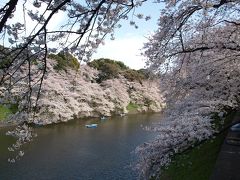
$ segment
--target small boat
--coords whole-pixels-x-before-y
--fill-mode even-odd
[[[240,123],[238,123],[234,125],[230,128],[232,130],[230,131],[236,132],[240,132]]]
[[[85,127],[90,128],[95,128],[99,125],[97,124],[87,124],[89,125],[85,125]]]
[[[99,119],[104,120],[108,119],[104,116],[103,116]]]
[[[121,113],[120,116],[122,117],[126,115],[125,113]]]

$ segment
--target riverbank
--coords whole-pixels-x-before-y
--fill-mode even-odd
[[[43,125],[54,123],[65,122],[74,118],[97,117],[117,115],[131,113],[135,111],[136,113],[147,112],[161,112],[164,107],[164,100],[161,94],[159,85],[156,79],[154,80],[144,79],[136,80],[127,78],[121,74],[118,75],[109,79],[102,79],[99,83],[99,77],[102,76],[102,71],[93,68],[87,65],[82,65],[78,70],[68,67],[64,70],[56,69],[56,61],[48,58],[47,71],[47,75],[42,84],[41,95],[38,101],[38,106],[33,115],[19,114],[13,117],[19,121],[25,121],[26,118],[29,123],[33,123]],[[14,91],[16,97],[21,97],[21,88],[16,88]],[[24,107],[27,101],[19,101],[19,107]],[[23,81],[18,87],[24,87]],[[135,72],[134,70],[128,69],[128,72]]]
[[[9,127],[16,126],[17,124],[10,123],[6,123],[0,122],[0,128]]]
[[[129,113],[117,115],[116,114],[111,116],[107,116],[105,117],[104,115],[105,120],[118,117],[124,117],[130,115],[146,115],[150,114],[148,115],[155,114],[161,114],[158,112],[138,112],[136,108],[135,108],[130,111],[129,112]],[[89,117],[77,118],[70,119],[67,121],[63,121],[55,123],[47,124],[41,124],[29,123],[37,126],[42,125],[40,126],[44,126],[54,124],[67,123],[65,122],[72,121],[76,121],[80,120],[84,121],[95,120],[101,120],[101,119],[100,115],[99,117],[93,117],[87,116]],[[20,124],[14,121],[0,121],[0,128],[10,127],[14,127]]]
[[[173,157],[171,162],[170,165],[164,168],[160,176],[160,179],[165,180],[171,179],[174,180],[190,179],[199,180],[206,180],[211,178],[212,173],[213,173],[217,158],[221,149],[221,146],[226,136],[227,132],[225,132],[220,134],[214,138],[208,140],[198,145],[193,148],[191,148],[183,153],[178,154]],[[232,120],[235,114],[235,112],[233,112],[226,116],[224,121],[225,125],[229,124]]]

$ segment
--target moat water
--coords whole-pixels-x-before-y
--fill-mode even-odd
[[[34,128],[34,130],[38,135],[31,143],[24,145],[23,150],[25,154],[21,159],[15,163],[8,163],[7,158],[15,156],[14,152],[10,152],[6,149],[16,140],[13,137],[5,136],[5,133],[12,128],[8,127],[0,128],[0,180],[68,180],[132,180],[137,179],[136,173],[132,169],[130,165],[136,160],[136,156],[133,152],[137,146],[155,137],[154,132],[150,132],[143,130],[143,126],[148,126],[161,119],[161,114],[136,114],[122,117],[112,117],[105,120],[96,119],[80,120],[74,120],[64,123]],[[91,123],[97,123],[99,127],[92,129],[84,126]]]

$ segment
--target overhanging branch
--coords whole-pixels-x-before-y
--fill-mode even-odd
[[[0,22],[0,34],[2,31],[4,26],[8,19],[9,18],[16,7],[18,0],[10,0],[6,5],[8,6],[8,10],[7,8],[6,12]]]

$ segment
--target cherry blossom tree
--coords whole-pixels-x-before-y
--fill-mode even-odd
[[[71,0],[2,0],[0,7],[0,105],[18,104],[18,108],[19,112],[12,116],[19,123],[35,118],[39,107],[38,105],[44,81],[48,76],[48,71],[47,64],[49,60],[48,55],[51,53],[56,53],[60,52],[69,53],[76,57],[80,61],[88,61],[95,50],[103,41],[108,33],[114,40],[114,29],[121,27],[120,20],[124,19],[129,21],[130,25],[137,26],[134,22],[134,17],[141,19],[149,20],[149,16],[144,17],[142,14],[135,14],[134,9],[142,5],[146,0],[85,0],[81,1]],[[20,152],[14,158],[10,158],[8,162],[13,162],[23,156],[24,152],[19,150],[22,145],[32,140],[35,135],[30,127],[25,124],[6,134],[19,138],[15,144],[8,149],[11,151],[17,150]],[[63,18],[57,23],[55,22],[58,17]],[[131,15],[129,19],[128,14]]]
[[[236,0],[213,0],[207,1],[203,0],[191,1],[180,0],[178,1],[165,1],[165,7],[161,13],[158,30],[149,38],[149,42],[145,44],[144,50],[144,54],[147,58],[149,67],[154,72],[159,74],[162,80],[160,82],[166,102],[166,109],[164,113],[164,117],[159,123],[147,129],[158,132],[158,136],[151,142],[146,143],[136,149],[140,159],[137,166],[141,173],[141,177],[147,179],[152,176],[158,176],[161,171],[161,167],[170,164],[172,154],[181,152],[195,144],[211,137],[219,131],[214,125],[213,120],[213,114],[218,114],[222,117],[226,109],[235,109],[239,107],[240,98],[240,83],[239,79],[240,75],[240,33],[240,10],[240,2]]]
[[[199,141],[206,139],[212,136],[216,130],[213,126],[211,113],[215,112],[221,115],[226,107],[235,108],[239,106],[239,75],[239,59],[240,41],[239,36],[240,18],[240,1],[233,0],[156,0],[165,6],[160,14],[158,30],[149,38],[149,42],[145,44],[144,53],[148,60],[148,65],[150,69],[162,77],[161,84],[162,92],[165,96],[166,104],[166,110],[163,121],[149,129],[159,132],[156,139],[137,148],[140,159],[137,167],[141,173],[141,177],[147,179],[151,176],[159,174],[160,167],[169,163],[172,155],[176,152],[180,152]],[[25,82],[22,87],[23,97],[26,101],[26,110],[32,110],[32,96],[35,104],[39,98],[43,81],[47,73],[47,54],[62,51],[67,51],[86,62],[108,33],[113,35],[114,28],[120,27],[119,19],[128,19],[128,14],[137,7],[142,5],[145,0],[86,0],[81,2],[68,0],[37,0],[31,1],[10,0],[0,8],[0,33],[1,43],[0,84],[2,97],[8,100],[17,101],[10,93],[17,83]],[[50,23],[62,12],[65,16],[65,20],[60,23],[57,29],[50,29]],[[17,15],[15,10],[18,4],[22,4],[23,22],[13,21]],[[148,20],[150,17],[139,14],[135,17]],[[35,24],[30,30],[26,27],[31,23]],[[57,47],[50,46],[51,42],[57,42]],[[137,26],[133,20],[129,19],[131,25]]]
[[[0,87],[4,86],[1,92],[8,101],[13,96],[7,96],[16,84],[25,81],[25,86],[22,87],[23,97],[26,101],[25,110],[32,110],[32,107],[37,105],[37,101],[39,98],[43,81],[46,76],[46,66],[48,54],[61,51],[71,53],[81,61],[88,61],[96,48],[102,43],[108,33],[114,40],[114,29],[121,27],[120,20],[123,19],[133,22],[132,18],[128,19],[128,15],[131,11],[131,17],[144,18],[141,14],[134,14],[134,9],[142,5],[145,0],[87,0],[83,1],[65,0],[10,0],[0,7],[0,36],[1,44],[0,53],[1,57],[0,68]],[[53,29],[51,26],[57,16],[61,16],[62,20]],[[147,21],[150,17],[144,17]],[[34,101],[32,97],[36,97]]]

